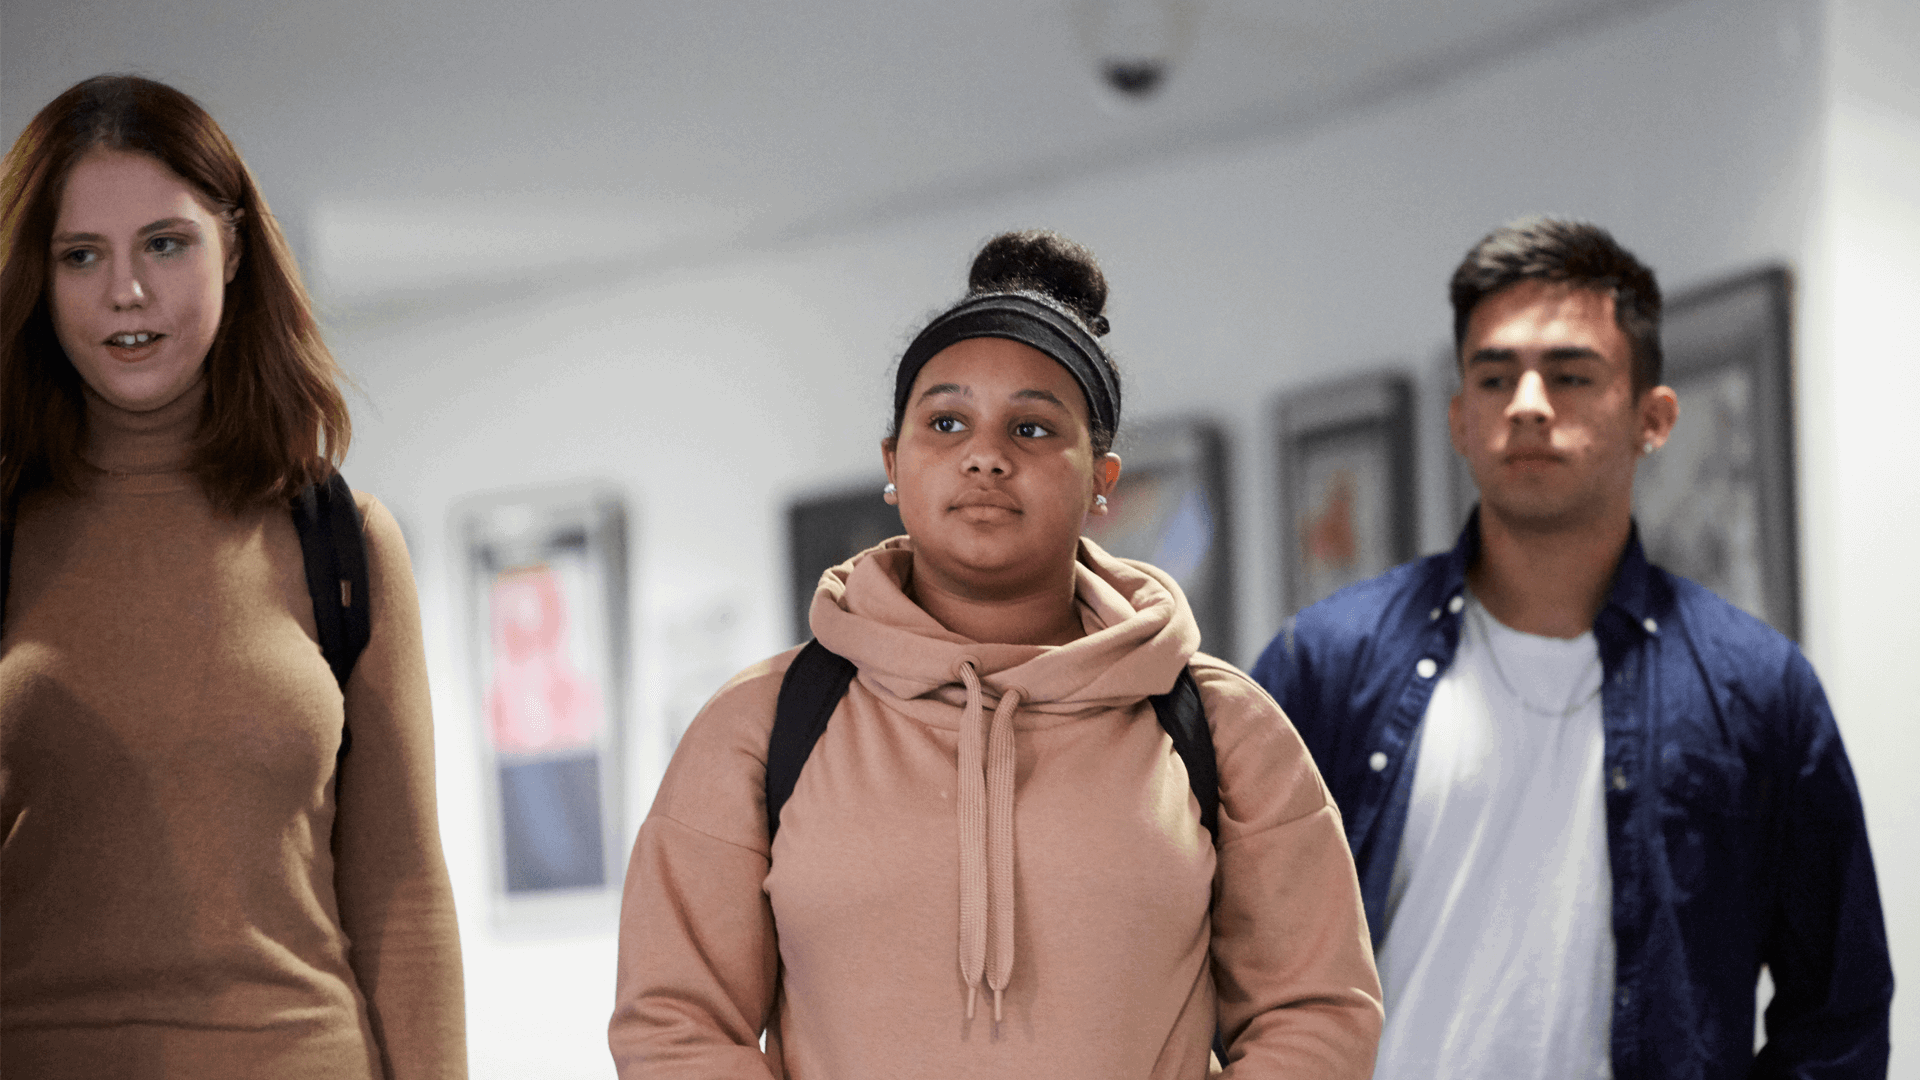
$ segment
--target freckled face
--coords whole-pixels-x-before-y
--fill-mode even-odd
[[[1118,457],[1093,458],[1085,396],[1063,365],[1024,343],[991,337],[970,339],[951,345],[925,364],[914,380],[897,442],[883,448],[889,479],[897,485],[900,513],[915,546],[915,575],[932,574],[955,595],[1011,595],[1030,588],[1046,588],[1071,571],[1082,526],[1096,494],[1108,494],[1118,475]]]
[[[96,148],[76,162],[62,191],[49,258],[50,307],[57,339],[86,384],[109,403],[131,411],[151,411],[172,402],[195,383],[220,325],[225,287],[237,267],[237,253],[226,250],[221,223],[196,190],[157,159],[144,154]]]
[[[1462,346],[1463,387],[1450,403],[1450,428],[1455,449],[1466,458],[1481,493],[1484,512],[1538,525],[1583,520],[1597,512],[1617,512],[1630,505],[1633,473],[1644,441],[1663,442],[1673,420],[1672,391],[1657,387],[1636,398],[1632,387],[1631,345],[1616,322],[1612,295],[1559,283],[1528,280],[1487,296],[1472,311]]]

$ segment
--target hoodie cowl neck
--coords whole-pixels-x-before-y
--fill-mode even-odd
[[[823,574],[811,614],[811,626],[823,646],[854,662],[866,689],[922,723],[958,732],[954,802],[959,838],[959,967],[970,1022],[984,989],[997,1025],[1003,1018],[1004,995],[1014,970],[1016,948],[1015,827],[1018,757],[1016,732],[1134,708],[1145,698],[1169,690],[1198,645],[1197,626],[1176,583],[1147,565],[1117,560],[1083,538],[1076,562],[1075,598],[1085,635],[1064,645],[1016,645],[974,642],[943,627],[906,594],[914,557],[911,539],[899,536]]]
[[[1183,593],[1170,577],[1152,566],[1111,556],[1083,537],[1077,557],[1075,595],[1086,636],[1065,645],[1022,645],[975,642],[942,626],[905,592],[913,560],[912,539],[901,535],[823,573],[810,613],[811,630],[825,647],[857,664],[862,683],[923,722],[946,728],[958,727],[966,697],[960,665],[970,661],[990,701],[1013,689],[1021,698],[1017,726],[1046,722],[1046,718],[1123,707],[1168,690],[1199,647],[1199,630]]]

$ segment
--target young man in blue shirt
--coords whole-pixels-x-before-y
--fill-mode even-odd
[[[1451,441],[1469,464],[1482,498],[1455,548],[1353,586],[1298,614],[1269,645],[1253,670],[1301,731],[1345,817],[1382,978],[1387,1013],[1375,1078],[1481,1077],[1884,1077],[1893,979],[1860,800],[1831,712],[1809,663],[1788,639],[1704,589],[1646,562],[1631,517],[1635,464],[1663,444],[1680,410],[1673,390],[1660,384],[1660,295],[1653,274],[1599,227],[1535,218],[1500,228],[1471,249],[1450,284],[1462,387],[1449,406]],[[1753,1051],[1756,981],[1764,964],[1775,986],[1762,1050]]]

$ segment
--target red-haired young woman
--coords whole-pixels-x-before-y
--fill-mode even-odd
[[[372,632],[342,689],[323,654],[289,500],[342,459],[350,429],[338,377],[281,234],[233,144],[200,106],[173,88],[132,76],[99,76],[68,89],[33,118],[6,156],[0,184],[0,510],[14,535],[0,641],[0,1072],[17,1077],[464,1077],[463,993],[457,932],[435,815],[431,719],[416,595],[398,526],[379,502],[361,494]]]

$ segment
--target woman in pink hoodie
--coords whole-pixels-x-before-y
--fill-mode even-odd
[[[1355,875],[1337,811],[1297,735],[1270,697],[1238,670],[1202,653],[1190,606],[1169,574],[1104,552],[1078,534],[1118,480],[1119,375],[1101,348],[1106,283],[1089,252],[1049,232],[997,236],[974,262],[969,296],[934,320],[908,348],[897,373],[893,432],[881,444],[889,482],[908,532],[823,574],[809,617],[817,641],[857,669],[770,831],[765,786],[776,700],[797,649],[746,670],[721,689],[685,733],[634,848],[625,891],[611,1048],[623,1078],[1204,1077],[1217,1025],[1228,1077],[1367,1077],[1382,1015]],[[1217,838],[1203,823],[1187,771],[1148,699],[1167,692],[1185,668],[1198,686],[1218,768]]]

